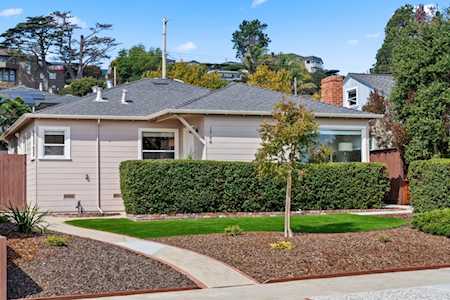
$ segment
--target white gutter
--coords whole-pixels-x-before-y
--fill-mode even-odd
[[[28,113],[21,116],[12,126],[7,129],[3,135],[6,138],[12,134],[28,119],[61,119],[84,120],[125,120],[148,121],[170,113],[177,114],[198,114],[225,115],[248,116],[271,116],[272,112],[262,111],[247,111],[225,110],[215,110],[193,109],[165,109],[155,113],[144,116],[119,116],[107,115],[103,116],[95,115],[66,115],[44,114],[36,114]],[[359,113],[358,114],[346,113],[319,113],[314,113],[314,116],[326,118],[339,118],[362,119],[379,119],[384,116],[381,114]]]
[[[97,210],[102,214],[104,213],[101,207],[101,178],[100,159],[100,119],[97,119],[97,132],[96,136],[97,156],[96,162],[97,176]]]

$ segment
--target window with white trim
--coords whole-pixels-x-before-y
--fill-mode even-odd
[[[178,140],[177,129],[142,129],[140,135],[140,155],[141,159],[173,159],[177,158]]]
[[[355,88],[346,91],[347,95],[347,99],[348,105],[353,106],[353,105],[357,105],[357,89]]]
[[[40,151],[39,156],[40,159],[70,159],[70,127],[41,127],[39,130]]]

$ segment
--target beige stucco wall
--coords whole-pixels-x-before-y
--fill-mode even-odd
[[[97,211],[98,192],[97,155],[97,120],[72,120],[38,119],[27,126],[21,133],[39,132],[39,128],[50,126],[70,128],[70,159],[64,160],[50,160],[40,159],[38,155],[40,144],[35,136],[35,145],[36,160],[28,154],[27,165],[27,199],[29,203],[37,203],[40,209],[56,212],[75,212],[78,200],[86,211]],[[139,159],[139,129],[160,128],[176,129],[178,133],[178,158],[185,158],[184,140],[190,133],[184,131],[184,126],[176,118],[158,122],[132,121],[101,121],[99,129],[100,147],[100,158],[99,162],[100,176],[100,194],[101,208],[105,211],[124,211],[120,188],[119,166],[121,161]],[[252,161],[260,142],[258,132],[261,122],[270,119],[259,117],[210,116],[198,117],[186,117],[187,121],[197,129],[198,133],[206,141],[206,149],[196,137],[190,137],[195,144],[192,159]],[[368,161],[367,120],[324,119],[318,119],[321,128],[332,128],[359,129],[363,130],[363,161]]]

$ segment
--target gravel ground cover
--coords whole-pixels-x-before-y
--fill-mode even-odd
[[[154,260],[115,246],[91,240],[65,235],[58,235],[65,237],[68,241],[68,245],[61,247],[49,246],[46,242],[47,235],[21,235],[13,232],[13,227],[9,224],[0,224],[0,235],[5,235],[8,239],[8,299],[99,293],[122,291],[130,291],[146,289],[196,287],[196,285],[185,276],[166,265]]]
[[[227,236],[222,234],[170,237],[156,239],[157,241],[192,250],[215,258],[233,266],[261,282],[269,280],[311,275],[321,275],[348,272],[357,272],[374,270],[446,264],[450,264],[450,239],[443,237],[429,235],[407,227],[380,231],[349,233],[321,234],[296,234],[291,241],[295,247],[291,250],[275,250],[270,248],[270,243],[284,240],[283,235],[279,233],[247,233],[237,236]]]

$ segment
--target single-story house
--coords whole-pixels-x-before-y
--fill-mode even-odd
[[[32,204],[36,203],[41,209],[59,212],[74,212],[78,203],[87,211],[124,211],[119,182],[119,163],[125,160],[148,159],[172,159],[187,158],[209,160],[229,160],[252,161],[260,142],[258,131],[262,120],[271,120],[271,112],[274,104],[284,98],[281,93],[240,83],[234,83],[215,91],[189,85],[176,80],[162,79],[143,79],[89,95],[69,103],[55,106],[33,113],[24,115],[6,131],[5,137],[9,142],[11,152],[27,155],[27,201]],[[334,149],[333,161],[369,161],[368,120],[381,116],[314,101],[308,96],[292,97],[292,101],[297,101],[313,112],[320,125],[320,141]]]
[[[349,108],[361,110],[367,102],[371,92],[377,91],[382,96],[388,99],[395,83],[395,82],[391,74],[374,74],[352,73],[348,73],[343,82],[343,106]]]

